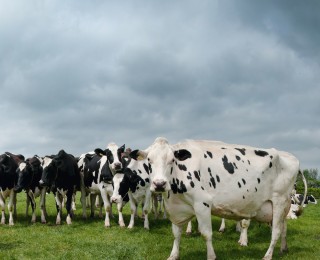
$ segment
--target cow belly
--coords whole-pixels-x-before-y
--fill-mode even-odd
[[[233,204],[234,205],[227,204],[213,205],[212,210],[212,215],[214,215],[225,218],[238,220],[241,219],[255,219],[260,222],[270,222],[272,219],[272,204],[269,200],[261,204],[261,206],[257,207],[257,205],[249,205],[248,203],[247,207],[242,207],[240,208]]]

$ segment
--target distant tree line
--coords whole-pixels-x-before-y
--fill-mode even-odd
[[[317,198],[320,198],[320,175],[318,169],[306,169],[302,171],[307,181],[308,189],[308,190],[307,194],[310,195],[312,195],[311,194]],[[297,193],[299,193],[303,194],[304,192],[304,187],[302,179],[300,174],[298,175],[297,184]]]

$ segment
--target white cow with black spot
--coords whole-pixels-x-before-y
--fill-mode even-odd
[[[175,239],[169,259],[179,259],[179,247],[183,224],[187,223],[195,215],[199,225],[199,229],[206,241],[208,259],[217,259],[212,244],[212,235],[211,214],[229,219],[252,219],[262,222],[272,223],[272,236],[270,245],[263,259],[272,259],[274,248],[281,235],[281,252],[287,251],[286,232],[286,216],[290,207],[290,195],[299,171],[299,161],[291,154],[284,152],[280,152],[275,149],[261,149],[240,145],[234,145],[212,141],[198,141],[190,140],[171,146],[166,139],[159,137],[147,150],[138,152],[136,159],[147,159],[150,173],[151,191],[165,193],[164,199],[167,212],[172,223],[172,228]]]

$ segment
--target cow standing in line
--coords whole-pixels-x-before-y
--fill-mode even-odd
[[[72,223],[72,218],[73,214],[72,209],[72,203],[73,195],[76,190],[81,188],[80,183],[80,173],[77,164],[77,162],[74,156],[65,152],[64,150],[60,150],[57,155],[53,156],[45,156],[42,163],[43,169],[41,180],[39,182],[42,187],[48,187],[53,193],[55,197],[57,212],[56,223],[57,225],[61,224],[62,210],[64,197],[66,197],[66,203],[67,216],[66,221],[68,225]],[[85,201],[81,200],[84,205]]]
[[[137,152],[136,159],[143,159],[147,158],[151,181],[151,191],[164,193],[165,206],[172,224],[174,239],[173,247],[169,259],[179,259],[179,248],[183,224],[189,222],[195,214],[199,225],[199,230],[205,238],[207,249],[207,259],[217,259],[212,244],[212,233],[211,214],[221,217],[233,219],[252,219],[262,222],[272,223],[271,243],[263,259],[267,260],[272,259],[274,248],[281,235],[281,252],[287,251],[286,232],[287,228],[286,217],[290,207],[290,195],[299,171],[299,162],[293,155],[273,149],[261,149],[240,145],[234,145],[212,141],[197,141],[191,140],[174,145],[170,145],[166,139],[159,137],[147,150]]]
[[[80,156],[78,162],[78,168],[80,169],[82,186],[84,186],[86,194],[90,193],[91,203],[91,218],[94,214],[95,199],[97,195],[101,196],[103,203],[105,211],[105,227],[110,227],[110,217],[112,213],[110,198],[113,192],[113,182],[112,182],[114,174],[122,170],[121,154],[124,152],[125,146],[118,147],[115,143],[110,143],[105,150],[99,148],[95,149],[94,153],[92,152],[87,153]],[[121,224],[122,215],[120,210],[119,213],[119,221]],[[86,209],[83,204],[83,210],[85,213]]]
[[[141,160],[139,161],[133,160],[129,157],[123,159],[126,164],[123,171],[116,174],[113,178],[114,186],[114,190],[111,199],[112,202],[122,205],[124,199],[128,194],[130,205],[131,211],[131,215],[130,222],[127,228],[132,229],[134,226],[134,220],[137,213],[137,208],[140,202],[143,206],[144,224],[144,228],[149,230],[149,226],[148,213],[150,212],[151,204],[151,196],[150,185],[149,172],[147,164],[147,160]],[[120,224],[124,225],[123,218],[122,219],[122,223],[118,223]]]
[[[14,191],[14,186],[16,185],[18,178],[17,172],[16,171],[20,162],[24,160],[24,156],[20,155],[15,155],[11,153],[7,152],[0,156],[0,204],[2,212],[1,220],[1,224],[5,224],[5,210],[6,200],[9,196],[8,208],[9,214],[9,225],[14,225],[13,215],[16,215],[16,194]]]
[[[41,187],[39,181],[41,180],[43,169],[41,164],[42,160],[39,156],[34,156],[29,158],[25,161],[20,162],[18,169],[17,167],[18,180],[16,185],[14,188],[15,192],[19,193],[23,190],[27,191],[26,192],[26,216],[28,216],[28,211],[29,205],[31,202],[32,211],[32,215],[31,222],[34,223],[36,222],[36,203],[35,198],[40,196],[40,200],[41,220],[42,223],[46,223],[46,217],[47,215],[45,203],[46,195],[46,187]]]

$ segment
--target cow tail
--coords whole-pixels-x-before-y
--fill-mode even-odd
[[[302,180],[304,184],[304,194],[303,199],[301,203],[298,203],[299,207],[299,209],[296,213],[297,217],[298,216],[302,215],[303,211],[304,202],[305,202],[307,195],[307,182],[305,177],[302,171],[300,169],[299,172],[301,174]]]

